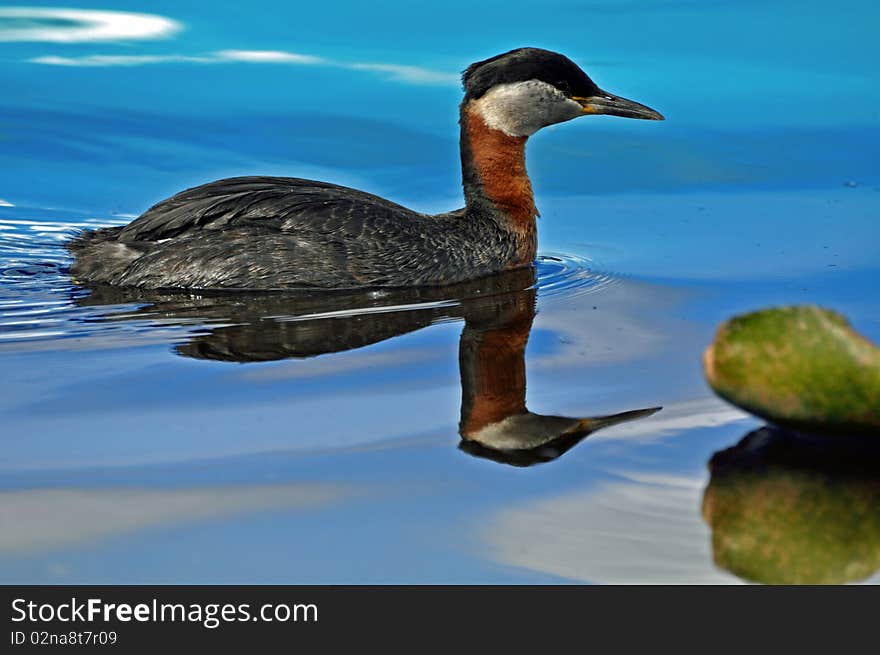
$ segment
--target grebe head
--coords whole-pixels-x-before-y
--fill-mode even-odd
[[[464,103],[473,111],[478,112],[489,127],[517,137],[529,136],[541,128],[553,124],[567,121],[580,116],[602,114],[652,120],[663,120],[663,116],[649,107],[603,91],[573,62],[561,54],[537,48],[520,48],[471,65],[465,71],[462,78],[465,91]]]

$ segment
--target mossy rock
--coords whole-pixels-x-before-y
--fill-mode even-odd
[[[853,330],[846,319],[838,313],[813,306],[795,306],[768,309],[736,317],[722,325],[704,355],[705,376],[715,392],[728,401],[775,424],[811,432],[854,433],[880,433],[880,349]]]
[[[704,493],[703,516],[712,531],[712,547],[716,565],[748,581],[772,584],[838,584],[863,580],[880,568],[880,454],[815,446],[799,437],[790,437],[769,428],[764,428],[749,435],[737,446],[715,454],[710,462],[711,480]]]

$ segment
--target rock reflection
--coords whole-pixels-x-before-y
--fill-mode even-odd
[[[525,350],[536,311],[535,269],[523,269],[453,286],[364,292],[276,292],[176,293],[146,292],[107,287],[92,288],[89,296],[76,302],[86,305],[142,304],[133,311],[129,307],[104,316],[107,321],[149,318],[155,322],[200,326],[175,351],[184,357],[235,362],[262,362],[335,353],[366,346],[446,320],[464,319],[465,324],[460,341],[460,364],[462,391],[460,448],[471,455],[522,467],[555,459],[600,428],[654,414],[659,408],[636,410],[608,416],[585,418],[540,415],[530,412],[525,405],[526,380]]]
[[[807,438],[765,426],[748,434],[735,446],[716,453],[709,462],[711,478],[703,497],[703,515],[711,530],[715,564],[745,580],[771,584],[836,584],[863,580],[880,568],[880,446],[865,440]]]

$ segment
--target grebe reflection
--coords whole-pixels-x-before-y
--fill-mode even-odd
[[[207,323],[207,331],[192,335],[174,349],[184,357],[233,362],[259,362],[315,356],[351,350],[426,327],[441,320],[464,319],[459,351],[462,397],[459,429],[461,450],[475,456],[517,466],[526,466],[556,459],[597,429],[654,414],[659,408],[641,409],[608,416],[590,417],[547,416],[531,412],[525,407],[526,381],[525,349],[536,312],[535,269],[530,267],[444,288],[416,288],[375,292],[299,293],[245,292],[205,293],[197,295],[126,290],[114,287],[94,287],[90,296],[77,301],[87,306],[138,302],[146,304],[132,312],[128,308],[120,318],[108,313],[104,320],[126,320],[139,317],[175,323]]]

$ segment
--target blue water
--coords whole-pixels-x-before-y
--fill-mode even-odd
[[[94,2],[83,8],[138,12],[175,20],[176,27],[145,37],[59,41],[57,20],[0,16],[0,366],[0,581],[41,583],[208,582],[740,582],[713,561],[711,531],[699,512],[710,456],[762,424],[714,398],[702,379],[699,356],[719,323],[735,313],[782,303],[817,303],[845,313],[859,332],[880,342],[880,174],[880,95],[876,4],[868,2],[596,2],[453,2],[428,8],[400,2],[300,6],[296,3]],[[432,305],[421,328],[356,349],[316,357],[240,362],[189,356],[186,348],[243,319],[228,306],[208,309],[201,298],[170,307],[130,298],[96,299],[66,276],[65,241],[83,227],[121,224],[179,189],[228,175],[275,174],[325,179],[370,191],[423,211],[444,211],[460,205],[456,74],[471,62],[523,44],[555,49],[579,62],[602,87],[664,112],[665,124],[594,116],[545,130],[531,140],[527,159],[540,211],[540,251],[556,257],[539,267],[537,308],[526,352],[528,408],[548,414],[591,416],[662,404],[656,415],[599,431],[552,462],[517,468],[459,450],[461,313],[456,297]],[[299,310],[266,308],[248,318],[274,327],[297,323]]]

